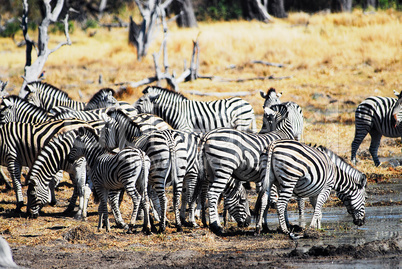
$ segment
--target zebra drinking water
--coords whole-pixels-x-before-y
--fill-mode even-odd
[[[373,159],[375,165],[379,167],[380,163],[378,156],[378,150],[382,136],[391,137],[402,137],[402,125],[399,124],[402,117],[402,113],[401,109],[402,103],[402,92],[398,94],[399,93],[394,92],[397,98],[373,96],[375,97],[369,97],[359,104],[355,112],[355,134],[354,139],[351,145],[351,159],[353,164],[356,164],[356,156],[358,148],[368,133],[371,135],[371,141],[369,151]]]
[[[150,159],[143,151],[133,148],[127,148],[120,151],[116,154],[110,153],[99,144],[99,137],[95,132],[93,128],[86,128],[84,127],[79,129],[78,133],[68,157],[71,162],[79,158],[85,156],[91,169],[90,173],[94,186],[96,192],[100,200],[98,211],[99,215],[98,230],[105,226],[108,232],[110,229],[107,206],[107,202],[108,196],[115,219],[118,226],[128,230],[128,227],[123,220],[119,208],[119,193],[123,187],[132,199],[133,203],[133,209],[130,224],[135,225],[138,210],[141,204],[145,212],[144,217],[143,231],[150,234],[149,223],[149,204],[147,191],[148,185],[148,176],[150,165]]]
[[[167,122],[175,129],[192,132],[206,132],[221,127],[229,127],[241,130],[247,130],[251,127],[252,131],[256,129],[255,117],[253,108],[249,103],[242,99],[237,97],[206,102],[190,100],[179,93],[162,88],[150,86],[143,91],[144,95],[133,105],[140,113],[151,113],[157,115],[162,118]]]
[[[312,147],[294,140],[280,140],[272,142],[265,152],[261,154],[260,163],[261,170],[260,174],[262,186],[260,190],[256,204],[257,223],[256,224],[256,233],[261,232],[262,222],[262,216],[266,213],[265,209],[271,193],[270,190],[273,185],[277,186],[279,195],[277,205],[277,209],[279,221],[282,231],[287,234],[291,233],[286,209],[289,200],[294,193],[297,197],[309,197],[314,209],[314,213],[310,227],[314,228],[321,229],[321,208],[329,196],[332,189],[336,191],[338,196],[343,202],[346,207],[348,212],[352,215],[354,224],[360,226],[364,224],[365,216],[365,196],[366,176],[362,173],[351,166],[333,152],[323,147]]]

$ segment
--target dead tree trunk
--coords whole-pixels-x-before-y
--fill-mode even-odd
[[[161,3],[161,0],[149,0],[146,4],[142,4],[141,0],[134,0],[138,7],[143,20],[139,25],[130,16],[129,31],[129,43],[133,45],[137,48],[137,60],[141,60],[145,56],[146,56],[150,45],[152,42],[157,20],[160,15],[158,10],[165,10],[166,8],[173,0],[167,0],[163,3]]]
[[[179,27],[185,27],[189,28],[198,27],[197,22],[194,11],[192,1],[190,0],[175,0],[172,4],[172,8],[175,14],[179,15],[176,20]]]
[[[23,3],[22,27],[24,38],[26,42],[26,61],[23,78],[24,80],[22,87],[19,94],[20,98],[26,95],[25,87],[27,83],[38,80],[46,61],[50,54],[54,52],[64,45],[71,45],[71,42],[68,31],[68,15],[66,12],[66,17],[63,19],[65,36],[66,36],[66,41],[60,43],[51,50],[48,46],[49,39],[48,32],[48,28],[50,24],[56,22],[62,10],[64,4],[64,0],[58,0],[53,9],[53,12],[50,4],[50,0],[43,0],[45,11],[43,19],[38,29],[38,45],[36,48],[33,42],[28,35],[28,1],[24,0]],[[33,64],[32,61],[32,48],[35,47],[37,54],[37,58]]]
[[[268,9],[272,15],[273,16],[277,18],[287,18],[288,16],[288,15],[285,10],[284,1],[285,0],[270,0],[269,3],[269,7]]]
[[[333,0],[332,2],[332,6],[331,10],[337,12],[351,12],[352,10],[352,0]]]
[[[375,9],[376,9],[377,5],[377,1],[375,0],[367,0],[366,2],[365,9],[367,9],[371,7]]]
[[[266,0],[255,0],[249,0],[245,1],[242,1],[244,17],[250,20],[255,19],[261,21],[267,22],[271,22],[274,20],[273,19],[269,14],[267,10],[268,10],[268,1]]]

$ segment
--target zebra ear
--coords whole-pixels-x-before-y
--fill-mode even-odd
[[[398,91],[393,90],[393,91],[395,95],[398,99],[401,97],[400,93],[396,92]]]
[[[28,83],[27,88],[30,93],[35,93],[36,92],[36,88],[31,85],[30,86]]]
[[[277,94],[277,98],[280,98],[282,96],[282,92],[281,92]]]
[[[149,93],[149,95],[148,96],[150,101],[153,102],[161,95],[157,93]]]
[[[264,91],[260,90],[260,94],[263,99],[266,99],[267,97],[267,96]]]
[[[8,99],[3,99],[3,105],[7,107],[11,107],[12,106],[12,102]]]

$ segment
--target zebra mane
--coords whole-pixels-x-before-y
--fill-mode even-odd
[[[169,95],[173,95],[180,100],[187,100],[189,99],[182,94],[171,90],[168,90],[170,89],[154,86],[148,86],[148,87],[144,89],[142,93],[145,94],[150,93],[148,92],[153,91],[162,94]]]
[[[56,93],[56,91],[58,95],[63,97],[64,98],[71,99],[68,95],[67,93],[52,85],[45,82],[37,81],[35,81],[30,83],[26,86],[26,90],[29,92],[31,92],[28,87],[28,85],[35,87],[39,92],[45,92],[48,94]]]
[[[122,121],[126,123],[134,125],[136,129],[137,128],[140,129],[140,127],[138,123],[132,120],[132,118],[124,112],[121,108],[117,107],[112,107],[107,110],[106,114],[110,117],[114,119],[120,124]]]
[[[346,160],[335,153],[329,149],[324,146],[320,145],[318,146],[313,146],[315,147],[322,152],[328,155],[333,162],[342,170],[345,171],[346,169],[347,168],[355,170],[357,170],[349,164]]]
[[[91,99],[87,102],[87,107],[89,104],[90,106],[92,102],[96,102],[100,99],[104,99],[100,97],[106,96],[110,94],[113,96],[115,95],[115,91],[113,89],[109,88],[103,88],[101,89],[93,95]]]
[[[272,92],[275,92],[276,95],[276,89],[272,87],[267,91],[267,95],[265,96],[269,97]]]

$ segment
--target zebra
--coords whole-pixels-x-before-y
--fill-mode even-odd
[[[4,123],[0,129],[0,165],[7,166],[9,172],[12,180],[17,202],[16,212],[20,212],[23,205],[24,204],[20,179],[21,175],[21,167],[26,166],[30,167],[43,146],[45,144],[57,133],[61,131],[66,131],[79,125],[87,124],[83,121],[74,119],[67,119],[35,124],[16,122]]]
[[[200,144],[199,164],[200,166],[201,178],[204,178],[204,172],[208,176],[209,186],[207,195],[209,204],[210,229],[217,234],[221,234],[222,232],[217,212],[217,203],[219,195],[224,189],[228,181],[231,176],[238,180],[252,182],[258,182],[260,165],[259,162],[261,152],[273,141],[280,139],[294,139],[290,122],[287,116],[287,107],[283,106],[281,112],[275,112],[268,108],[264,108],[264,116],[278,124],[277,130],[266,134],[254,134],[228,128],[220,128],[209,132],[204,135]],[[205,215],[202,220],[205,221]],[[206,195],[203,195],[204,200]]]
[[[99,137],[96,133],[93,128],[82,127],[78,131],[78,135],[75,139],[71,150],[68,156],[69,161],[73,161],[81,157],[85,156],[91,169],[90,172],[95,190],[100,200],[98,211],[99,216],[98,231],[105,225],[106,231],[110,231],[110,227],[107,206],[107,202],[108,196],[117,225],[125,229],[129,228],[122,218],[119,208],[119,196],[120,190],[124,187],[127,192],[131,197],[134,205],[131,217],[130,225],[135,225],[137,213],[141,203],[145,212],[144,215],[143,232],[150,233],[149,224],[149,206],[147,190],[148,186],[148,175],[150,167],[150,158],[141,150],[134,148],[126,148],[120,151],[116,154],[110,153],[99,144]]]
[[[288,202],[293,193],[299,197],[309,197],[314,209],[314,214],[311,222],[310,227],[314,228],[321,229],[321,208],[328,198],[330,194],[331,189],[335,189],[339,198],[342,200],[348,211],[353,217],[353,223],[359,226],[363,225],[365,220],[365,189],[367,180],[365,175],[351,166],[333,152],[323,146],[313,147],[294,140],[280,140],[272,142],[267,149],[261,154],[260,161],[261,170],[260,175],[262,186],[257,199],[256,206],[257,219],[256,228],[256,233],[260,233],[262,222],[262,216],[265,210],[267,200],[269,200],[270,188],[275,184],[279,191],[279,196],[277,205],[277,209],[279,221],[282,231],[293,236],[289,230],[289,224],[286,210]]]
[[[110,150],[116,148],[122,149],[128,146],[138,147],[147,153],[151,161],[150,176],[149,184],[153,186],[158,196],[161,209],[160,215],[161,219],[159,232],[164,232],[166,227],[166,221],[167,200],[165,192],[165,188],[170,175],[174,190],[173,201],[176,223],[176,228],[181,231],[181,220],[178,213],[179,207],[178,208],[179,198],[181,193],[183,181],[188,163],[188,156],[196,155],[196,146],[188,147],[187,139],[191,139],[191,144],[196,145],[195,136],[184,136],[185,134],[179,131],[169,129],[165,130],[151,132],[144,136],[139,126],[120,110],[109,110],[105,116],[105,126],[102,132],[103,138],[100,138],[105,141],[106,147]]]
[[[76,110],[90,110],[94,108],[108,107],[116,104],[117,100],[111,95],[115,92],[109,88],[105,88],[98,91],[92,98],[88,103],[74,100],[70,98],[66,92],[62,91],[54,86],[40,81],[36,81],[34,82],[28,83],[25,89],[28,93],[24,98],[29,102],[48,111],[50,111],[51,108],[59,106],[65,106],[70,107]]]
[[[289,114],[289,119],[292,125],[293,130],[295,139],[300,141],[302,137],[303,129],[303,123],[304,119],[303,114],[301,107],[297,104],[291,101],[282,103],[279,98],[282,96],[282,93],[277,93],[274,88],[270,88],[266,94],[261,90],[260,93],[261,97],[265,99],[264,103],[263,108],[268,107],[275,111],[280,110],[280,104],[284,105],[288,108]],[[264,132],[271,131],[275,130],[263,119],[263,127],[261,130]]]
[[[69,172],[71,179],[76,178],[74,192],[78,192],[72,198],[68,207],[65,212],[73,211],[77,196],[80,196],[79,205],[79,209],[74,217],[78,219],[87,218],[87,203],[91,190],[85,185],[86,181],[86,159],[82,158],[78,159],[72,164],[68,162],[67,157],[73,145],[74,140],[78,134],[78,129],[66,132],[57,134],[46,144],[42,148],[32,165],[27,176],[28,186],[27,197],[28,195],[27,214],[32,218],[37,218],[41,207],[51,202],[51,195],[49,187],[56,172],[62,170]],[[78,161],[81,165],[76,165]],[[76,175],[75,177],[71,175]]]
[[[303,129],[303,123],[304,119],[303,114],[301,107],[297,104],[290,101],[283,103],[279,100],[283,92],[277,93],[275,89],[271,87],[266,94],[262,91],[260,91],[260,94],[263,99],[265,99],[263,106],[263,108],[268,107],[275,111],[279,111],[284,104],[287,107],[289,112],[288,116],[290,121],[292,125],[293,132],[296,140],[300,141],[302,137]],[[298,206],[299,217],[304,217],[305,201],[301,198],[296,198]],[[266,118],[263,118],[263,125],[260,134],[267,132],[273,131],[276,127],[271,125],[267,122]],[[277,198],[278,197],[277,190],[274,185],[271,189],[271,198],[270,202],[272,207],[275,207]]]
[[[354,165],[356,164],[356,154],[360,145],[369,132],[371,139],[369,150],[373,159],[375,166],[379,166],[381,163],[378,157],[378,150],[382,136],[389,137],[402,137],[402,125],[399,124],[399,120],[402,116],[401,108],[402,96],[402,92],[399,94],[394,91],[397,98],[373,96],[366,99],[357,106],[355,113],[355,133],[353,141],[351,145],[351,160]]]
[[[186,203],[189,202],[189,222],[190,226],[194,227],[198,226],[195,221],[194,211],[195,209],[195,200],[198,193],[196,190],[198,182],[198,161],[197,156],[198,154],[197,147],[200,140],[199,134],[183,132],[176,130],[152,133],[146,136],[138,126],[138,124],[130,120],[130,118],[119,110],[109,109],[105,117],[105,125],[103,135],[109,149],[117,148],[122,148],[133,145],[142,149],[147,152],[151,159],[151,177],[155,177],[155,182],[160,186],[156,188],[163,203],[165,201],[164,192],[164,187],[167,180],[169,165],[168,163],[161,163],[163,158],[168,159],[169,154],[168,151],[176,153],[176,156],[182,165],[179,165],[177,174],[179,174],[179,184],[173,187],[178,188],[176,195],[180,195],[181,183],[184,180],[184,188],[186,195],[182,194],[182,206],[180,212],[180,224],[185,222],[185,217]],[[226,203],[229,208],[229,213],[234,216],[240,227],[249,225],[250,215],[247,202],[238,198],[238,193],[228,189],[227,199]],[[171,158],[171,166],[170,171],[173,172],[177,167],[173,158]],[[172,139],[180,134],[183,139]],[[243,198],[244,196],[243,190],[238,190]],[[157,173],[153,173],[154,167],[158,168]],[[164,229],[162,220],[160,231]],[[177,210],[176,213],[176,223],[179,223],[177,217]],[[178,198],[175,198],[174,204],[178,202]],[[182,181],[183,173],[185,178]],[[176,211],[179,206],[175,206]],[[183,160],[183,156],[187,157]]]
[[[248,130],[251,124],[252,131],[256,129],[256,125],[254,111],[251,105],[246,101],[237,97],[206,102],[190,100],[185,97],[181,94],[176,92],[170,91],[164,88],[150,86],[143,90],[144,95],[137,100],[133,105],[138,111],[138,113],[151,113],[157,115],[162,118],[167,122],[175,129],[192,132],[204,132],[221,127],[230,127],[242,130]]]

